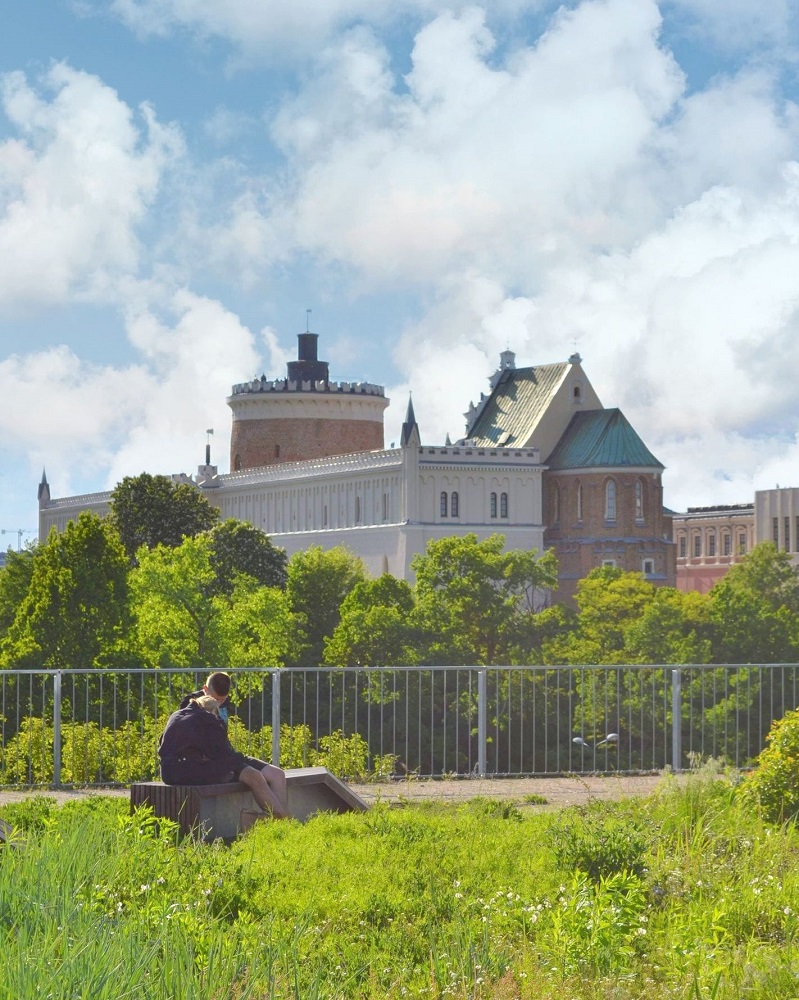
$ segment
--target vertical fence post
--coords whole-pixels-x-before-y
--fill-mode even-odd
[[[62,678],[61,671],[57,670],[54,675],[53,729],[53,783],[55,787],[61,785],[61,751],[62,747],[61,734],[61,716]]]
[[[281,714],[281,672],[279,667],[271,671],[272,690],[272,764],[276,766],[280,766],[280,736]]]
[[[486,776],[487,738],[487,668],[480,668],[478,672],[478,774],[481,778]]]
[[[672,767],[675,772],[681,770],[681,671],[678,667],[672,669]]]

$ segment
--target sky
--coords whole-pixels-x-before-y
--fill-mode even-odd
[[[127,474],[195,472],[211,428],[212,461],[229,471],[230,386],[262,373],[281,378],[306,328],[319,335],[319,354],[337,380],[378,382],[387,388],[386,446],[397,440],[410,393],[425,445],[464,435],[464,414],[509,347],[519,367],[563,361],[576,351],[604,406],[619,406],[664,467],[664,500],[669,508],[752,501],[754,490],[799,484],[799,7],[788,0],[586,0],[582,2],[381,0],[0,0],[0,547],[35,538],[37,485],[45,468],[53,497],[107,490]]]

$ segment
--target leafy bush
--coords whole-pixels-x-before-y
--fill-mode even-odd
[[[43,719],[28,717],[22,720],[18,733],[6,742],[0,757],[3,781],[7,784],[47,784],[52,782],[54,766],[53,757],[53,729]]]
[[[760,807],[765,819],[772,822],[795,820],[799,814],[799,709],[788,712],[782,719],[774,722],[766,739],[766,745],[757,759],[756,769],[744,779],[739,788],[743,800]]]
[[[615,874],[625,872],[641,876],[646,870],[645,857],[649,847],[649,839],[640,822],[603,803],[592,804],[564,811],[549,832],[555,856],[560,867],[566,870],[583,872],[596,882]]]

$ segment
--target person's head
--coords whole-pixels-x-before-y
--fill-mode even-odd
[[[219,712],[219,704],[216,698],[211,695],[205,694],[191,700],[192,702],[204,710],[218,716]]]
[[[231,681],[229,674],[219,671],[210,674],[203,688],[204,693],[213,698],[220,704],[226,700],[230,693]]]

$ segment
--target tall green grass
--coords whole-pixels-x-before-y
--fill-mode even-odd
[[[130,818],[118,800],[94,799],[60,808],[44,797],[2,810],[17,829],[18,846],[0,849],[0,998],[233,998],[391,998],[410,997],[579,1000],[651,998],[788,1000],[799,995],[799,838],[793,826],[769,826],[741,800],[729,778],[706,770],[680,784],[666,781],[651,798],[551,812],[530,805],[477,799],[463,806],[374,807],[364,814],[318,816],[302,826],[294,822],[261,823],[232,845],[204,845],[181,839],[169,824],[155,825],[147,812]]]

